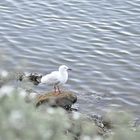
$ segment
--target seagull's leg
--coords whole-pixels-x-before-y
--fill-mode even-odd
[[[54,93],[56,93],[56,85],[54,85]]]
[[[54,93],[56,96],[60,94],[60,91],[57,85],[55,83],[54,88]],[[57,91],[58,89],[58,93]]]
[[[61,92],[59,86],[57,86],[59,94],[61,94]]]

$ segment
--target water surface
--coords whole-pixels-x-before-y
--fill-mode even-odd
[[[45,74],[57,69],[60,64],[65,64],[72,68],[74,72],[70,72],[69,80],[65,88],[75,91],[78,97],[78,105],[81,112],[90,113],[98,112],[100,113],[105,112],[113,108],[113,110],[132,110],[135,114],[140,115],[140,105],[140,63],[140,0],[94,0],[83,0],[79,1],[75,0],[55,0],[51,1],[41,0],[31,0],[33,1],[25,0],[6,0],[0,2],[0,41],[1,69],[5,69],[9,71],[16,69],[22,68],[23,71],[33,72],[37,72]],[[47,86],[38,87],[38,90],[42,91],[47,88]]]

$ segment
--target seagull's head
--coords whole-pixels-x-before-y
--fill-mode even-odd
[[[64,71],[73,70],[69,68],[65,65],[62,65],[59,67],[59,71]]]

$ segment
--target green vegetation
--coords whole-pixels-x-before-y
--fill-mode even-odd
[[[130,124],[131,118],[132,117],[123,112],[116,113],[112,113],[108,115],[110,120],[114,123],[111,131],[107,131],[101,134],[99,132],[101,128],[97,127],[94,122],[79,114],[78,113],[74,114],[69,114],[64,110],[60,108],[53,108],[47,107],[43,109],[39,108],[35,108],[33,104],[29,104],[25,102],[23,97],[21,96],[19,91],[15,91],[13,90],[11,94],[6,94],[6,92],[10,92],[9,91],[7,86],[7,90],[3,91],[1,89],[0,98],[0,140],[74,140],[78,139],[83,140],[100,140],[104,139],[111,140],[139,140],[140,136],[140,128],[132,129],[133,128]]]

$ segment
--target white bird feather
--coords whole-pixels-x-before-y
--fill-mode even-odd
[[[56,89],[57,87],[58,91],[61,91],[59,89],[59,85],[62,85],[66,83],[68,79],[68,70],[72,70],[70,69],[66,66],[64,65],[62,65],[60,66],[58,71],[54,71],[49,74],[46,75],[41,78],[41,83],[44,83],[48,85],[53,85],[56,93]]]

